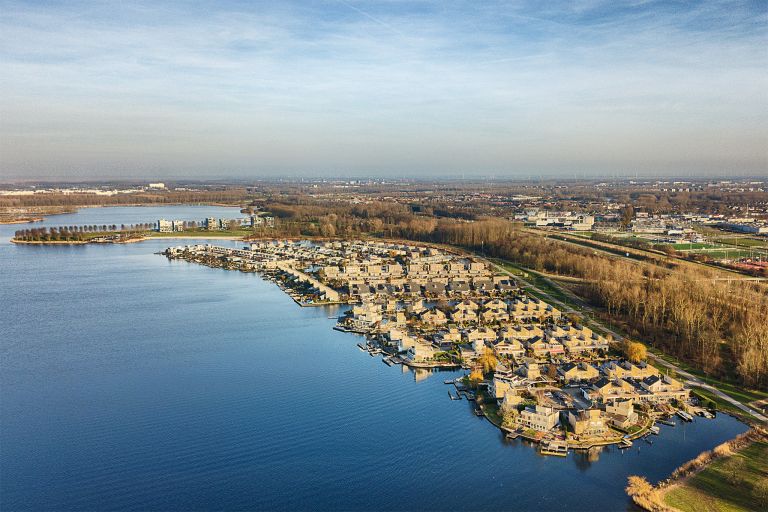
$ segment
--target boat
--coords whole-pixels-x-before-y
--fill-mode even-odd
[[[688,413],[684,411],[680,410],[679,410],[675,412],[679,417],[685,421],[689,422],[693,422],[693,417]]]
[[[383,363],[389,366],[392,366],[393,364],[390,358],[386,357],[382,359],[382,361]]]
[[[357,345],[360,350],[363,351],[367,351],[367,349],[362,343],[358,343]]]
[[[539,452],[544,455],[559,456],[563,457],[567,456],[568,450],[567,443],[563,441],[557,441],[554,440],[550,441],[542,441],[540,445]]]
[[[658,419],[657,422],[658,423],[669,426],[676,426],[676,423],[668,419]]]
[[[654,425],[649,428],[649,431],[651,434],[658,435],[660,431],[660,427]]]

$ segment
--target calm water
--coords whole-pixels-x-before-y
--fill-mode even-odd
[[[643,474],[653,481],[665,476],[680,463],[746,429],[726,415],[664,430],[653,442],[623,453],[613,448],[587,455],[571,454],[565,459],[541,457],[522,442],[505,442],[497,429],[471,414],[467,401],[449,401],[443,380],[456,372],[417,376],[357,350],[357,337],[332,330],[334,310],[299,308],[274,285],[255,276],[177,262],[152,254],[176,242],[157,240],[125,245],[83,246],[14,246],[6,241],[19,226],[0,226],[0,507],[4,510],[204,509],[315,510],[625,510],[630,506],[622,490],[629,474]],[[236,209],[167,207],[90,209],[74,215],[50,218],[50,224],[151,222],[158,217],[196,219],[210,215],[237,216]]]

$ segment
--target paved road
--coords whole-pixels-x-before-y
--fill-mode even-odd
[[[718,397],[738,408],[761,422],[768,423],[768,417],[743,404],[726,394],[676,365],[649,353],[648,357],[656,363],[672,370],[684,378],[686,383],[706,389]],[[513,277],[528,287],[533,288],[549,302],[559,308],[563,313],[583,313],[583,311],[577,310],[546,293],[531,282],[510,272],[503,267],[493,262],[490,262],[497,270]],[[594,309],[568,290],[561,287],[547,278],[550,283],[575,301],[582,310],[594,313]],[[624,337],[614,330],[593,319],[589,319],[589,323],[596,324],[602,330],[611,334],[616,341],[621,341]]]

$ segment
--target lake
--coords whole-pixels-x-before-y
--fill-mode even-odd
[[[338,309],[299,307],[274,285],[252,274],[225,271],[167,259],[154,253],[189,241],[153,240],[126,245],[16,246],[7,242],[15,230],[38,224],[0,226],[0,504],[3,510],[255,510],[628,510],[631,506],[623,490],[628,475],[641,473],[653,481],[666,477],[679,464],[747,429],[728,415],[663,429],[652,445],[640,442],[624,453],[613,447],[561,458],[540,456],[523,441],[508,442],[492,424],[473,415],[467,401],[450,401],[443,380],[461,372],[415,374],[400,367],[389,367],[355,347],[361,338],[332,330]],[[96,208],[49,218],[46,225],[148,223],[160,218],[198,220],[208,216],[239,217],[237,209],[183,206]]]

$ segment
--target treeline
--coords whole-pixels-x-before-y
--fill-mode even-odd
[[[106,205],[149,204],[185,204],[208,203],[240,204],[251,200],[256,196],[243,188],[232,188],[232,189],[209,191],[183,191],[143,192],[124,194],[117,194],[108,196],[84,193],[65,194],[61,193],[53,193],[0,197],[0,207],[47,206],[83,206]]]
[[[20,241],[86,241],[99,236],[118,234],[127,238],[133,237],[152,229],[153,225],[148,223],[143,224],[124,225],[118,226],[114,224],[110,225],[61,226],[55,227],[43,227],[18,230],[15,233],[14,239]]]

